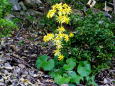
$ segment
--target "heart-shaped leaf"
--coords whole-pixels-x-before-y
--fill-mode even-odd
[[[46,55],[41,55],[43,56],[39,56],[36,62],[36,65],[38,69],[42,68],[43,69],[46,71],[49,71],[53,69],[54,67],[54,60],[52,59],[48,60],[48,56]]]
[[[70,58],[66,60],[67,65],[66,63],[63,67],[63,68],[68,71],[73,70],[76,65],[75,59],[71,58]]]
[[[43,62],[42,65],[42,66],[45,71],[49,71],[53,69],[54,67],[54,60],[51,59],[51,60]]]
[[[91,67],[88,61],[81,61],[78,66],[77,71],[80,75],[81,76],[86,77],[84,76],[88,76],[91,72]]]

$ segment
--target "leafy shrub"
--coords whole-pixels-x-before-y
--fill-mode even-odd
[[[0,38],[3,37],[10,36],[11,32],[14,28],[17,28],[17,26],[11,21],[3,18],[6,16],[7,16],[7,13],[8,15],[11,10],[11,6],[9,2],[7,1],[9,0],[1,0],[0,3],[0,31],[1,29],[0,34]]]
[[[70,22],[74,29],[75,27],[75,32],[74,36],[75,35],[73,39],[71,39],[71,43],[67,46],[66,47],[70,50],[68,51],[72,53],[68,56],[72,56],[77,58],[77,60],[86,60],[91,62],[92,68],[94,71],[91,72],[99,72],[99,70],[103,70],[102,69],[107,67],[107,65],[112,58],[114,54],[115,50],[114,43],[114,39],[113,26],[111,25],[115,25],[106,18],[104,16],[102,13],[94,14],[92,12],[92,14],[83,18],[79,16],[75,15],[73,15],[71,20],[74,20]]]
[[[68,84],[74,86],[81,84],[83,84],[87,86],[94,85],[92,86],[97,86],[97,84],[95,82],[95,75],[102,70],[109,67],[110,61],[112,58],[115,51],[114,42],[115,44],[114,38],[113,29],[114,24],[112,23],[106,18],[104,16],[102,13],[94,14],[90,11],[89,10],[90,15],[83,17],[80,16],[76,14],[72,14],[71,17],[71,22],[69,23],[69,27],[73,28],[74,36],[75,37],[71,38],[68,42],[64,42],[66,41],[62,40],[62,47],[60,52],[63,54],[64,58],[59,61],[58,56],[55,56],[54,54],[54,58],[49,58],[48,56],[44,55],[41,56],[37,58],[36,65],[39,70],[40,69],[47,71],[49,71],[48,72],[57,84]]]
[[[5,15],[10,12],[11,8],[11,6],[8,1],[9,0],[0,0],[0,18],[4,18]]]

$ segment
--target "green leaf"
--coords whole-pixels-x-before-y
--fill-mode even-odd
[[[63,74],[63,70],[59,69],[54,69],[53,71],[49,72],[49,75],[53,78],[57,76],[59,74]]]
[[[75,73],[77,72],[72,71],[67,74],[71,77],[71,82],[78,84],[79,84],[81,79],[83,78]]]
[[[40,61],[47,61],[48,57],[47,55],[43,55],[41,56],[40,56],[37,58],[42,60]]]
[[[36,62],[36,65],[38,69],[42,68],[46,71],[49,71],[53,69],[54,67],[54,60],[52,59],[48,61],[48,56],[46,55],[41,55],[43,56],[39,56]]]
[[[48,57],[47,55],[43,55],[41,57],[40,55],[37,59],[36,64],[36,66],[39,70],[41,66],[42,68],[42,63],[45,61],[47,61]]]
[[[77,71],[80,75],[80,76],[84,77],[89,75],[91,72],[91,67],[88,61],[81,61],[78,66]]]
[[[95,81],[95,76],[89,76],[91,77],[86,77],[87,83],[88,81],[87,85],[89,85],[98,86]]]
[[[58,84],[68,84],[70,80],[70,77],[64,76],[62,76],[58,74],[58,76],[57,74],[54,78],[54,81]]]
[[[54,60],[50,59],[52,60],[47,61],[49,62],[46,61],[42,63],[42,66],[45,71],[49,71],[53,69],[54,67]]]
[[[67,65],[66,63],[63,67],[63,68],[68,71],[73,70],[76,65],[75,59],[71,58],[70,58],[66,60]]]

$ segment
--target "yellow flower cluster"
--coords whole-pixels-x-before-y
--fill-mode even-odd
[[[52,41],[56,47],[56,50],[54,50],[54,55],[57,56],[58,56],[58,60],[62,60],[64,57],[62,53],[61,52],[62,47],[63,49],[62,45],[63,45],[62,41],[64,41],[68,42],[70,37],[73,37],[74,35],[75,34],[71,33],[69,35],[65,33],[66,30],[65,29],[62,25],[64,23],[68,24],[70,20],[68,16],[71,12],[72,12],[71,7],[70,7],[66,4],[58,3],[60,4],[57,4],[53,5],[51,11],[50,9],[47,15],[48,18],[52,18],[54,15],[56,17],[56,21],[61,25],[56,29],[57,32],[54,34],[52,34],[50,33],[45,36],[44,37],[43,39],[45,42]]]
[[[70,19],[69,19],[68,15],[72,12],[70,5],[69,7],[66,3],[64,4],[61,3],[53,5],[51,11],[50,9],[47,15],[48,18],[52,18],[54,15],[56,18],[57,22],[62,23],[60,24],[64,23],[68,24]]]
[[[62,42],[63,40],[67,42],[69,41],[69,38],[74,36],[74,34],[72,33],[68,34],[70,35],[63,33],[66,31],[64,27],[60,26],[62,27],[58,27],[57,32],[56,34],[51,34],[51,33],[46,35],[46,37],[45,35],[43,39],[45,42],[52,41],[56,47],[56,50],[54,50],[54,55],[57,56],[58,56],[58,60],[62,60],[64,57],[61,53],[61,49],[63,48],[62,45],[63,45]]]
[[[57,18],[57,22],[61,23],[65,23],[68,24],[70,20],[69,17],[65,16],[58,16]]]
[[[43,39],[46,43],[47,42],[53,39],[54,38],[54,34],[50,34],[52,33],[48,34],[46,36],[45,35]]]

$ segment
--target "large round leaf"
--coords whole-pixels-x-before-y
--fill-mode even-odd
[[[42,64],[42,66],[45,71],[49,71],[53,69],[54,67],[54,60],[50,59],[52,60],[46,61],[45,60]]]
[[[80,76],[84,76],[82,77],[87,76],[91,73],[91,67],[88,61],[81,61],[78,66],[77,71],[80,75]]]
[[[63,67],[63,68],[68,71],[73,70],[76,65],[75,59],[71,58],[70,58],[66,60],[67,65],[66,63]]]

